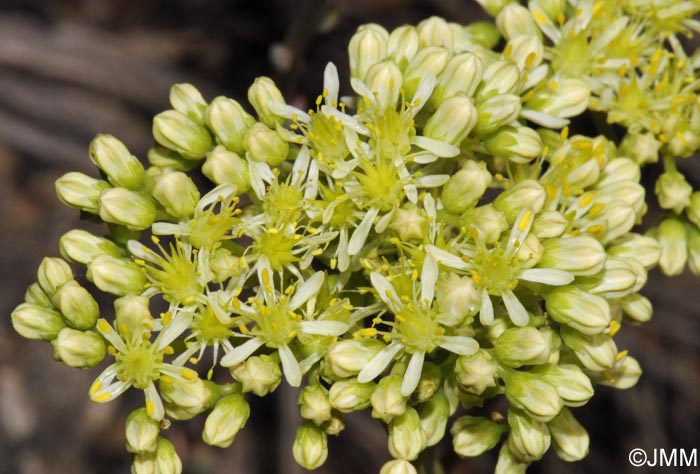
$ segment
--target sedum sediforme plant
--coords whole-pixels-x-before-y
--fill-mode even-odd
[[[291,107],[270,78],[258,78],[247,93],[251,108],[223,96],[207,102],[191,84],[177,84],[170,90],[172,109],[155,116],[147,168],[115,136],[98,135],[88,153],[100,176],[69,172],[55,183],[60,201],[107,225],[103,237],[76,228],[60,238],[60,257],[46,257],[11,321],[21,336],[52,342],[56,359],[76,368],[104,367],[88,391],[91,401],[108,402],[129,389],[142,390],[145,402],[126,419],[126,447],[133,456],[133,473],[181,473],[181,461],[161,431],[172,421],[206,415],[202,437],[209,445],[228,448],[251,414],[246,398],[269,395],[282,383],[299,388],[300,423],[292,449],[297,463],[315,470],[328,459],[327,437],[342,434],[344,414],[364,409],[386,426],[391,457],[380,474],[416,473],[419,455],[448,436],[457,455],[469,457],[499,448],[496,473],[521,473],[551,447],[565,461],[581,460],[589,451],[589,437],[571,411],[591,399],[596,384],[629,389],[641,375],[639,363],[613,340],[624,323],[638,324],[651,318],[651,303],[639,292],[656,263],[668,274],[700,269],[700,199],[675,165],[697,152],[700,123],[697,73],[700,57],[685,52],[679,37],[697,31],[700,2],[534,0],[528,3],[483,0],[495,21],[461,26],[436,17],[389,32],[375,23],[360,27],[349,43],[351,96],[341,97],[338,72],[331,62],[324,71],[324,87],[310,111]],[[647,211],[639,167],[660,161],[664,167],[654,189],[665,216],[647,236],[632,231]],[[603,134],[588,136],[570,133],[570,120],[592,110]],[[98,306],[94,293],[113,295],[113,309]],[[74,279],[84,272],[89,282]]]

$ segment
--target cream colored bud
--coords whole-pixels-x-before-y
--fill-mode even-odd
[[[443,439],[446,430],[448,419],[450,415],[450,405],[446,396],[442,390],[438,390],[432,397],[417,406],[422,430],[426,436],[426,446],[430,447],[435,445]]]
[[[520,71],[518,67],[514,62],[507,60],[499,60],[489,65],[484,71],[481,83],[476,93],[478,100],[482,101],[497,95],[508,94],[517,94],[520,84]]]
[[[187,83],[179,83],[172,86],[170,90],[169,100],[173,108],[185,115],[192,120],[200,124],[204,123],[204,114],[207,107],[207,104],[198,89],[191,84]]]
[[[458,95],[444,100],[432,116],[428,119],[423,132],[425,136],[457,146],[466,138],[476,123],[477,119],[476,109],[469,98],[462,95]]]
[[[188,171],[196,167],[199,163],[196,161],[186,159],[174,151],[159,145],[155,145],[148,150],[147,158],[152,167],[145,171],[148,176],[152,171],[152,169],[167,169],[173,171]]]
[[[571,349],[584,367],[592,371],[599,372],[609,369],[615,365],[616,359],[618,353],[617,348],[612,338],[608,334],[585,335],[574,329],[567,326],[562,326],[560,330],[563,343]]]
[[[417,401],[420,402],[427,400],[433,396],[443,383],[443,379],[442,370],[435,364],[429,361],[425,361],[422,367],[421,373],[417,387],[411,396]]]
[[[413,26],[408,25],[404,25],[395,29],[389,34],[387,46],[387,56],[393,59],[402,70],[414,57],[421,45],[420,37],[417,31]]]
[[[453,175],[443,187],[442,196],[442,203],[446,210],[455,213],[462,213],[476,204],[483,195],[488,187],[491,183],[492,177],[486,167],[486,163],[469,160],[465,164],[462,169]]]
[[[603,377],[600,377],[595,381],[599,384],[613,387],[617,389],[628,389],[634,387],[637,383],[642,374],[642,370],[638,361],[634,358],[630,356],[626,356],[610,370],[603,374]]]
[[[289,153],[289,146],[287,142],[283,140],[277,132],[260,123],[256,123],[249,131],[244,140],[244,146],[247,151],[246,157],[253,160],[266,163],[272,166],[278,166],[286,160]]]
[[[515,0],[476,0],[486,11],[491,16],[495,17],[508,5],[510,4]]]
[[[131,293],[140,294],[145,288],[147,280],[140,267],[132,261],[107,255],[99,255],[88,265],[87,278],[97,286],[102,291],[119,296],[123,296]]]
[[[92,162],[106,174],[110,182],[115,186],[124,187],[130,189],[137,189],[142,185],[144,177],[144,170],[143,166],[138,159],[131,154],[123,143],[113,136],[108,134],[98,134],[91,143],[89,149],[89,155]]]
[[[529,463],[524,463],[515,457],[511,451],[508,443],[503,443],[499,452],[498,460],[495,469],[494,474],[525,474]]]
[[[665,209],[671,209],[678,214],[682,213],[685,208],[690,205],[690,197],[693,191],[692,187],[681,173],[676,171],[667,171],[659,176],[655,185],[655,192],[659,201],[659,205]]]
[[[526,108],[538,111],[561,118],[567,118],[576,116],[587,110],[591,92],[589,87],[586,83],[579,79],[569,78],[565,78],[554,88],[550,86],[538,90],[531,99],[527,101]]]
[[[496,19],[496,24],[499,30],[507,40],[509,40],[521,35],[541,37],[541,32],[537,26],[535,20],[529,10],[516,2],[510,2],[500,10]]]
[[[55,187],[56,193],[59,199],[64,205],[86,211],[93,214],[97,214],[99,210],[99,198],[102,191],[111,187],[108,182],[93,178],[78,172],[70,172],[59,178],[55,183]]]
[[[206,128],[195,122],[179,111],[173,110],[168,110],[155,116],[153,123],[153,127],[152,132],[155,139],[160,145],[177,152],[185,158],[192,160],[198,160],[204,157],[213,147],[213,143],[212,138]]]
[[[476,208],[467,210],[461,217],[460,222],[464,227],[474,229],[484,238],[487,243],[494,243],[499,239],[501,235],[508,227],[508,222],[504,213],[494,208],[493,204],[487,204]]]
[[[211,408],[218,398],[218,387],[212,382],[197,378],[193,380],[186,380],[168,379],[167,381],[161,380],[159,385],[160,393],[163,399],[166,413],[170,417],[177,420],[183,420],[190,419],[199,414]]]
[[[67,262],[61,258],[45,257],[42,261],[37,271],[37,275],[38,283],[47,295],[52,299],[58,288],[67,282],[73,280],[73,274],[71,269]]]
[[[687,242],[687,233],[685,225],[681,219],[674,217],[670,217],[665,219],[659,224],[657,232],[657,238],[661,248],[661,255],[659,261],[659,265],[664,274],[671,276],[681,274],[688,259]]]
[[[663,144],[655,137],[653,133],[626,133],[620,146],[620,152],[636,161],[639,165],[643,165],[647,163],[654,163],[658,162],[659,150]]]
[[[329,398],[328,390],[320,385],[308,385],[300,391],[298,402],[300,415],[304,418],[313,422],[319,426],[331,419],[332,413],[332,407]]]
[[[248,100],[255,110],[261,122],[271,128],[275,128],[279,124],[284,123],[284,117],[277,115],[274,108],[287,105],[282,94],[275,84],[273,80],[268,77],[257,77],[248,90]]]
[[[436,46],[429,46],[419,50],[412,60],[408,64],[404,73],[404,87],[407,97],[413,97],[418,86],[424,78],[429,76],[438,77],[446,67],[450,54],[445,48]]]
[[[78,229],[74,229],[69,231],[60,238],[59,246],[62,257],[70,261],[80,263],[87,265],[96,257],[103,254],[110,255],[116,257],[121,255],[121,250],[115,243],[108,239],[96,236],[86,231]]]
[[[461,326],[470,317],[476,314],[480,306],[481,296],[471,278],[465,276],[461,277],[450,271],[447,276],[439,279],[436,285],[435,294],[440,312],[439,320],[442,324],[450,327]]]
[[[56,291],[52,298],[55,305],[61,312],[63,316],[71,327],[82,330],[86,330],[92,328],[96,323],[99,316],[99,308],[97,303],[89,292],[75,280],[69,280],[60,287]]]
[[[641,323],[648,322],[652,316],[652,304],[647,298],[635,292],[634,294],[628,295],[620,299],[619,302],[627,320],[636,323]]]
[[[374,382],[361,383],[354,379],[335,382],[330,388],[329,393],[330,403],[334,408],[343,413],[362,410],[370,405],[370,398],[376,386]]]
[[[199,201],[201,196],[194,182],[183,172],[175,171],[161,174],[156,178],[152,193],[154,198],[159,202],[170,215],[179,219],[185,219],[192,216]]]
[[[207,154],[207,158],[202,167],[202,173],[217,185],[226,184],[232,184],[236,186],[238,194],[245,194],[250,188],[250,179],[248,163],[237,154],[228,150],[222,146],[218,146],[211,152]]]
[[[559,21],[560,17],[565,13],[566,5],[566,0],[530,0],[529,5],[532,12],[536,9],[542,12],[553,22]]]
[[[476,353],[470,356],[462,356],[458,357],[454,368],[457,383],[459,384],[460,388],[475,395],[481,395],[486,389],[497,386],[498,372],[498,364],[494,359],[490,352],[480,348]]]
[[[133,453],[154,453],[157,448],[160,426],[159,422],[148,415],[145,408],[140,408],[131,412],[126,421],[126,443],[127,451]]]
[[[296,432],[292,450],[294,458],[299,465],[309,470],[313,470],[324,464],[328,456],[327,435],[321,428],[308,421],[301,424]]]
[[[251,356],[243,363],[231,368],[231,372],[234,377],[242,383],[244,392],[251,392],[260,397],[264,396],[274,391],[280,383],[282,374],[278,363],[270,355]]]
[[[513,122],[521,114],[521,102],[519,96],[511,94],[502,94],[491,97],[476,104],[478,118],[474,129],[474,133],[483,137],[490,135],[500,128]]]
[[[495,342],[494,350],[494,354],[500,362],[509,366],[516,368],[526,365],[534,365],[546,363],[550,356],[549,336],[533,327],[526,326],[506,329]]]
[[[618,183],[624,181],[630,181],[639,182],[641,175],[640,165],[629,158],[623,157],[619,157],[608,162],[603,169],[600,178],[597,183],[597,187],[603,187],[613,183]]]
[[[29,339],[54,340],[66,325],[59,312],[44,306],[31,303],[22,303],[14,309],[11,315],[11,319],[13,327],[17,333],[24,337]]]
[[[686,216],[688,217],[689,221],[699,228],[700,228],[700,191],[695,191],[697,192],[692,193],[689,199],[689,204],[686,209]]]
[[[404,459],[410,461],[415,460],[423,449],[425,449],[427,440],[426,435],[421,427],[420,418],[416,410],[409,407],[404,414],[393,418],[388,427],[389,433],[388,445],[390,454],[394,457]]]
[[[581,424],[576,420],[571,412],[568,408],[564,408],[560,414],[551,421],[547,425],[551,434],[554,449],[557,455],[563,460],[569,462],[579,461],[586,457],[589,451],[589,445],[590,443],[588,434]]]
[[[588,280],[581,280],[582,285],[590,292],[610,299],[623,297],[640,290],[647,279],[647,273],[643,266],[635,259],[631,257],[626,258],[612,257],[607,259],[603,271]]]
[[[375,100],[379,107],[383,110],[395,109],[398,102],[403,79],[401,72],[396,64],[393,60],[386,60],[375,64],[370,67],[365,78],[365,82],[374,95]]]
[[[547,312],[557,322],[568,325],[582,333],[591,335],[601,333],[609,326],[611,319],[610,308],[605,298],[583,291],[576,285],[568,285],[554,288],[545,298]]]
[[[114,301],[115,315],[115,327],[120,333],[133,334],[142,334],[146,331],[150,331],[154,326],[154,322],[149,307],[149,298],[146,296],[141,296],[134,294],[129,294],[119,298]]]
[[[211,252],[209,260],[209,267],[213,274],[213,281],[217,283],[222,283],[231,278],[239,275],[247,268],[245,258],[243,257],[237,257],[228,250],[224,248],[219,248]]]
[[[209,415],[207,416],[202,434],[203,441],[209,445],[224,448],[229,447],[233,442],[237,434],[245,424],[249,417],[250,413],[250,408],[244,397],[240,394],[226,395],[218,401]]]
[[[401,459],[395,459],[385,463],[382,467],[379,474],[418,474],[418,472],[414,466],[409,462],[405,460]]]
[[[389,39],[389,33],[380,25],[371,23],[360,26],[349,42],[348,49],[351,77],[362,79],[366,76],[367,72],[372,65],[377,63],[384,59],[387,55],[387,46]]]
[[[472,97],[483,76],[483,63],[474,53],[466,52],[451,57],[439,78],[434,91],[431,97],[431,101],[436,108],[446,99],[459,95],[463,95],[467,97]]]
[[[417,25],[417,29],[422,46],[442,46],[449,50],[452,50],[454,42],[453,34],[448,24],[443,18],[433,16],[422,21]]]
[[[515,62],[521,71],[531,71],[539,66],[542,62],[544,58],[544,46],[540,37],[532,35],[520,35],[509,40],[504,50],[504,57]]]
[[[530,162],[541,154],[542,150],[542,143],[539,134],[534,130],[528,127],[512,127],[508,126],[503,128],[496,133],[484,139],[484,145],[489,152],[495,156],[505,158],[517,164],[525,164]]]
[[[493,202],[493,206],[498,210],[504,213],[508,223],[514,223],[522,210],[526,208],[530,208],[534,214],[538,213],[542,208],[546,199],[546,191],[539,182],[531,179],[527,179],[517,183],[513,186],[499,194]]]
[[[405,412],[408,398],[401,394],[401,386],[404,378],[396,374],[392,374],[382,378],[378,383],[376,388],[370,397],[370,401],[372,408],[372,417],[381,419],[386,423],[390,422],[393,417],[401,415]]]
[[[600,163],[595,159],[589,159],[573,169],[569,172],[565,182],[574,189],[580,189],[582,190],[598,182],[600,175]]]
[[[527,414],[511,409],[508,412],[508,423],[510,430],[508,437],[508,447],[515,458],[522,462],[528,463],[540,460],[549,448],[551,443],[551,436],[549,430],[546,425],[531,418]]]
[[[104,190],[100,195],[99,202],[99,215],[102,220],[106,222],[122,225],[132,230],[142,230],[150,227],[156,219],[156,208],[154,202],[149,196],[131,191],[125,188],[112,188]]]
[[[531,232],[542,240],[560,237],[566,230],[569,223],[565,216],[557,211],[543,211],[535,215],[535,217],[532,225]]]
[[[495,24],[490,21],[475,21],[462,28],[469,40],[470,46],[478,45],[488,50],[494,49],[501,39],[501,34]],[[493,1],[493,3],[500,3],[504,6],[514,0],[485,0],[488,1]],[[492,16],[496,16],[498,13],[492,13]],[[483,5],[483,2],[478,2]],[[497,10],[500,11],[501,7]]]
[[[376,339],[363,338],[358,340],[350,339],[341,340],[332,344],[329,348],[326,357],[326,370],[332,376],[339,378],[345,378],[355,376],[387,345]]]
[[[529,372],[519,371],[514,371],[506,380],[505,393],[506,397],[513,407],[523,410],[528,415],[536,421],[547,422],[556,416],[561,410],[563,406],[563,401],[557,391],[556,387],[539,376]]]
[[[500,440],[501,436],[506,429],[504,425],[496,423],[486,418],[470,416],[462,416],[454,421],[450,429],[454,451],[461,457],[476,457],[493,448]]]
[[[643,186],[637,182],[627,181],[623,181],[603,186],[598,188],[596,192],[596,203],[608,205],[616,201],[620,201],[633,208],[637,216],[640,217],[645,209],[645,191]]]
[[[625,203],[619,201],[610,203],[606,205],[596,221],[604,223],[605,229],[599,239],[604,245],[619,237],[626,235],[633,227],[636,221],[637,216],[634,209]]]
[[[593,395],[594,391],[590,380],[578,365],[568,364],[549,364],[532,368],[532,372],[540,376],[555,387],[559,395],[567,406],[581,406],[586,404]]]
[[[606,252],[602,245],[595,239],[589,236],[577,236],[573,237],[550,239],[544,241],[543,244],[545,250],[544,254],[538,263],[538,266],[544,268],[552,268],[566,271],[575,275],[592,275],[597,273],[603,269],[606,258]]]
[[[159,474],[182,474],[182,464],[171,442],[165,438],[159,437],[158,439],[155,457],[155,465],[156,469],[155,472]]]
[[[206,123],[216,136],[219,142],[231,151],[240,154],[244,152],[243,141],[248,129],[256,123],[254,117],[247,113],[240,104],[236,101],[223,96],[219,96],[213,100],[206,110],[205,115]]]
[[[29,286],[25,292],[24,298],[24,302],[33,304],[47,308],[54,309],[54,306],[49,295],[42,289],[38,282],[34,282]]]

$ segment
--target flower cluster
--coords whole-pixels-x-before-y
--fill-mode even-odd
[[[417,473],[412,461],[450,432],[455,453],[474,457],[500,444],[496,473],[520,473],[552,447],[566,462],[583,459],[589,450],[589,436],[570,411],[591,399],[596,384],[624,389],[633,386],[641,374],[640,364],[613,340],[623,323],[641,324],[651,317],[651,303],[639,292],[656,263],[669,274],[700,267],[700,198],[675,167],[675,158],[691,155],[700,146],[696,72],[700,61],[686,56],[676,36],[699,27],[690,16],[700,9],[700,2],[611,2],[534,0],[526,7],[512,1],[482,1],[497,20],[463,27],[436,17],[389,32],[375,23],[360,27],[349,44],[352,95],[341,98],[337,68],[329,62],[315,107],[305,111],[290,105],[270,78],[258,78],[247,93],[252,110],[225,96],[207,102],[191,84],[173,85],[170,109],[155,117],[147,168],[115,137],[99,134],[90,146],[90,158],[99,170],[99,178],[71,172],[56,181],[60,201],[108,225],[105,237],[74,229],[60,239],[61,258],[46,258],[11,321],[21,336],[51,341],[58,361],[83,369],[111,360],[88,391],[93,402],[108,402],[131,388],[144,391],[145,404],[127,419],[126,440],[135,473],[181,473],[181,461],[161,431],[172,421],[208,413],[201,438],[210,445],[228,448],[250,415],[247,396],[266,396],[283,382],[299,388],[300,425],[292,448],[295,460],[309,470],[324,464],[328,454],[327,437],[341,434],[344,414],[366,409],[387,427],[390,460],[381,474]],[[647,210],[639,166],[657,161],[660,153],[666,169],[655,185],[660,205],[673,212],[648,236],[633,232]],[[628,130],[620,145],[607,136],[569,135],[569,121],[591,108]],[[92,291],[114,296],[114,312],[99,307]],[[72,265],[85,267],[88,282],[75,280]],[[483,410],[505,396],[505,412]]]

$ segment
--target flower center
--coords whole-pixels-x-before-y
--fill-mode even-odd
[[[125,351],[119,352],[115,355],[118,379],[122,381],[127,381],[137,388],[144,389],[152,382],[158,379],[160,375],[160,367],[163,361],[163,352],[159,350],[148,341],[142,340],[135,345],[128,345]]]

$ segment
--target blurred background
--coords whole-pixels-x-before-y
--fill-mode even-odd
[[[463,23],[486,18],[474,0],[60,0],[0,0],[0,319],[0,474],[105,474],[130,472],[130,456],[125,452],[123,426],[129,411],[142,403],[140,393],[129,394],[105,405],[94,405],[87,399],[87,389],[100,370],[80,371],[54,362],[49,343],[22,340],[11,328],[9,313],[21,302],[43,255],[58,256],[58,238],[71,228],[88,228],[75,211],[62,207],[55,196],[53,182],[67,170],[96,174],[86,154],[89,143],[96,133],[113,133],[142,159],[151,143],[151,118],[167,107],[170,84],[191,81],[208,100],[222,94],[244,101],[248,85],[260,74],[273,77],[289,101],[304,108],[321,92],[323,67],[332,59],[347,80],[346,44],[359,23],[376,22],[390,29],[435,15]],[[653,272],[644,293],[655,303],[655,315],[650,324],[636,328],[626,326],[615,340],[639,360],[645,372],[637,387],[623,392],[601,387],[588,405],[573,411],[591,434],[591,454],[582,463],[561,463],[552,452],[528,471],[534,473],[625,473],[657,472],[629,466],[628,453],[633,448],[700,448],[700,280],[689,275],[670,279]],[[252,416],[230,449],[222,450],[204,445],[200,439],[203,417],[174,425],[166,433],[182,457],[185,473],[275,474],[304,472],[292,460],[291,445],[299,417],[296,411],[297,393],[282,384],[276,396],[261,400],[251,396]],[[374,474],[389,457],[383,427],[368,416],[347,416],[345,432],[330,441],[330,460],[316,472]],[[440,447],[448,473],[483,473],[492,471],[496,455],[465,461],[449,455],[449,445]],[[700,186],[700,167],[691,165],[683,170],[696,189]],[[685,472],[678,468],[663,468],[659,472]]]

